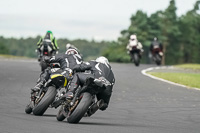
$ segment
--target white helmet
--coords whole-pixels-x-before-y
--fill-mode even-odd
[[[136,40],[137,38],[137,36],[135,35],[131,35],[130,38],[132,40]]]
[[[70,48],[68,49],[66,49],[68,50],[64,53],[68,55],[73,54],[78,54],[78,51],[76,49]]]
[[[101,57],[96,58],[96,62],[102,63],[106,65],[107,66],[108,66],[109,62],[107,58],[103,56],[99,56]]]
[[[69,43],[67,44],[66,45],[66,50],[71,49],[75,49],[78,53],[78,49],[73,45]]]
[[[154,37],[154,41],[157,41],[157,37]]]
[[[66,50],[70,48],[71,47],[73,46],[69,43],[67,44],[66,45]]]

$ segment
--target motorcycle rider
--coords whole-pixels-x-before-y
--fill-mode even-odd
[[[153,41],[151,43],[150,47],[150,51],[153,55],[153,49],[158,48],[160,48],[161,51],[159,51],[163,53],[162,50],[163,52],[163,47],[161,43],[158,41],[157,37],[154,37]]]
[[[143,52],[144,52],[142,44],[137,40],[137,36],[134,34],[133,33],[130,37],[129,42],[127,45],[126,49],[128,50],[127,53],[130,54],[131,52],[133,47],[136,46],[138,50],[139,48],[140,52],[139,54],[141,59],[141,57]]]
[[[65,75],[69,81],[72,73],[72,69],[75,65],[83,63],[82,62],[82,58],[75,49],[71,48],[70,48],[63,54],[58,54],[54,56],[50,57],[46,57],[44,58],[45,62],[50,64],[51,63],[59,63],[60,67],[60,70],[57,71],[63,74],[64,75]],[[46,82],[50,77],[51,73],[56,72],[51,70],[50,68],[46,68],[40,75],[40,78],[39,78],[37,83],[35,87],[30,90],[32,90],[31,93],[32,93],[41,89]]]
[[[39,55],[38,59],[39,61],[42,55],[41,51],[42,53],[42,50],[41,49],[44,43],[47,42],[51,44],[50,46],[52,50],[52,55],[54,55],[58,52],[59,48],[57,42],[57,41],[53,35],[52,31],[47,31],[45,35],[46,36],[41,37],[38,42],[37,45],[37,47],[38,57]]]
[[[69,43],[67,43],[66,46],[66,50],[71,49],[71,48],[76,50],[81,57],[82,57],[82,54],[81,54],[79,49],[73,45]]]
[[[160,57],[162,58],[163,54],[163,48],[162,44],[158,41],[157,37],[154,37],[153,41],[151,42],[150,49],[149,57],[153,59],[155,61],[156,60],[155,57],[155,50],[158,50],[159,52]]]
[[[70,85],[68,89],[69,91],[62,97],[65,97],[67,99],[72,99],[76,90],[79,86],[79,85],[83,87],[88,87],[92,85],[96,87],[99,87],[99,93],[95,96],[97,96],[97,100],[103,100],[104,102],[100,109],[101,111],[105,110],[108,106],[112,92],[113,84],[114,86],[115,80],[114,75],[110,65],[109,64],[108,59],[102,56],[100,57],[99,57],[95,60],[91,60],[91,61],[76,65],[73,69],[73,71],[77,71],[76,72],[71,81]],[[89,70],[90,71],[85,71],[85,70]]]

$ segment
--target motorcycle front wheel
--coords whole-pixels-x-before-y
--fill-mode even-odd
[[[25,109],[25,111],[28,115],[29,114],[32,112],[32,106],[31,108],[30,104],[28,104]]]
[[[67,117],[63,114],[67,114],[66,113],[64,109],[64,105],[62,105],[58,112],[57,116],[56,117],[58,121],[62,121]]]
[[[43,61],[40,61],[41,71],[43,71],[47,68],[47,64]]]
[[[134,53],[133,56],[133,60],[136,66],[139,66],[140,62],[139,55],[136,53]]]

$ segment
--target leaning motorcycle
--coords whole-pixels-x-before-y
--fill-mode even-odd
[[[49,40],[44,40],[42,43],[41,47],[39,48],[41,52],[38,52],[38,54],[40,54],[38,61],[40,62],[41,70],[42,71],[46,69],[47,67],[47,65],[45,61],[44,60],[45,56],[50,56],[48,57],[55,55],[55,51],[53,51],[53,46],[51,41]]]
[[[140,57],[141,59],[140,54],[140,50],[136,47],[138,46],[133,46],[131,51],[130,52],[131,59],[136,66],[139,66],[140,62]]]
[[[152,53],[154,62],[158,65],[161,65],[163,54],[163,53],[159,47],[160,46],[156,45],[153,47],[153,49]]]
[[[96,101],[95,95],[101,91],[101,90],[98,86],[90,84],[90,85],[85,86],[83,87],[79,87],[76,91],[74,96],[72,100],[69,100],[67,99],[63,101],[57,115],[57,119],[58,121],[62,121],[66,118],[69,123],[79,123],[80,120],[85,116],[90,116],[96,112],[99,108],[101,108],[104,103],[103,100]],[[88,79],[87,82],[92,83],[92,79]]]
[[[54,68],[50,70],[55,72],[50,75],[50,79],[45,83],[44,87],[43,87],[38,91],[33,92],[31,95],[30,99],[30,103],[26,106],[25,111],[28,114],[30,114],[32,111],[34,115],[39,115],[39,116],[43,115],[48,108],[49,107],[53,107],[57,108],[57,105],[53,104],[62,96],[62,94],[60,91],[62,87],[63,88],[67,86],[67,79],[64,75],[60,74],[59,69],[60,68]]]

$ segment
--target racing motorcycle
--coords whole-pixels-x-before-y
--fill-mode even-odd
[[[159,48],[159,45],[154,45],[153,48],[152,53],[154,62],[158,65],[161,65],[163,54],[162,50]]]
[[[41,67],[41,71],[44,71],[47,67],[47,65],[45,61],[44,60],[45,56],[50,56],[48,57],[55,55],[56,53],[53,49],[53,45],[51,44],[52,42],[50,40],[47,39],[43,40],[41,47],[39,49],[41,52],[38,51],[38,54],[40,54],[38,61],[41,63],[39,64]]]
[[[131,59],[135,65],[135,66],[139,66],[140,62],[140,57],[141,59],[140,55],[140,51],[137,47],[137,45],[136,45],[134,46],[133,46],[131,51],[130,52]]]
[[[79,87],[76,91],[72,100],[67,99],[63,101],[62,102],[61,106],[57,114],[57,117],[56,117],[58,121],[62,121],[66,118],[69,123],[79,123],[80,120],[85,116],[90,116],[94,114],[97,110],[103,106],[104,102],[102,99],[98,101],[97,100],[95,96],[95,95],[101,91],[101,90],[98,86],[93,83],[93,79],[91,78],[89,78],[86,82],[88,85],[81,87],[79,85]]]
[[[68,83],[66,76],[65,77],[62,73],[60,74],[59,68],[52,68],[51,71],[53,72],[55,72],[50,75],[50,78],[45,84],[39,91],[36,91],[32,92],[30,99],[30,103],[26,106],[25,111],[28,115],[29,114],[33,112],[34,115],[39,115],[39,116],[43,115],[48,108],[49,107],[55,108],[59,107],[55,104],[58,99],[64,94],[62,92],[61,94],[61,89],[67,86],[67,81]]]

